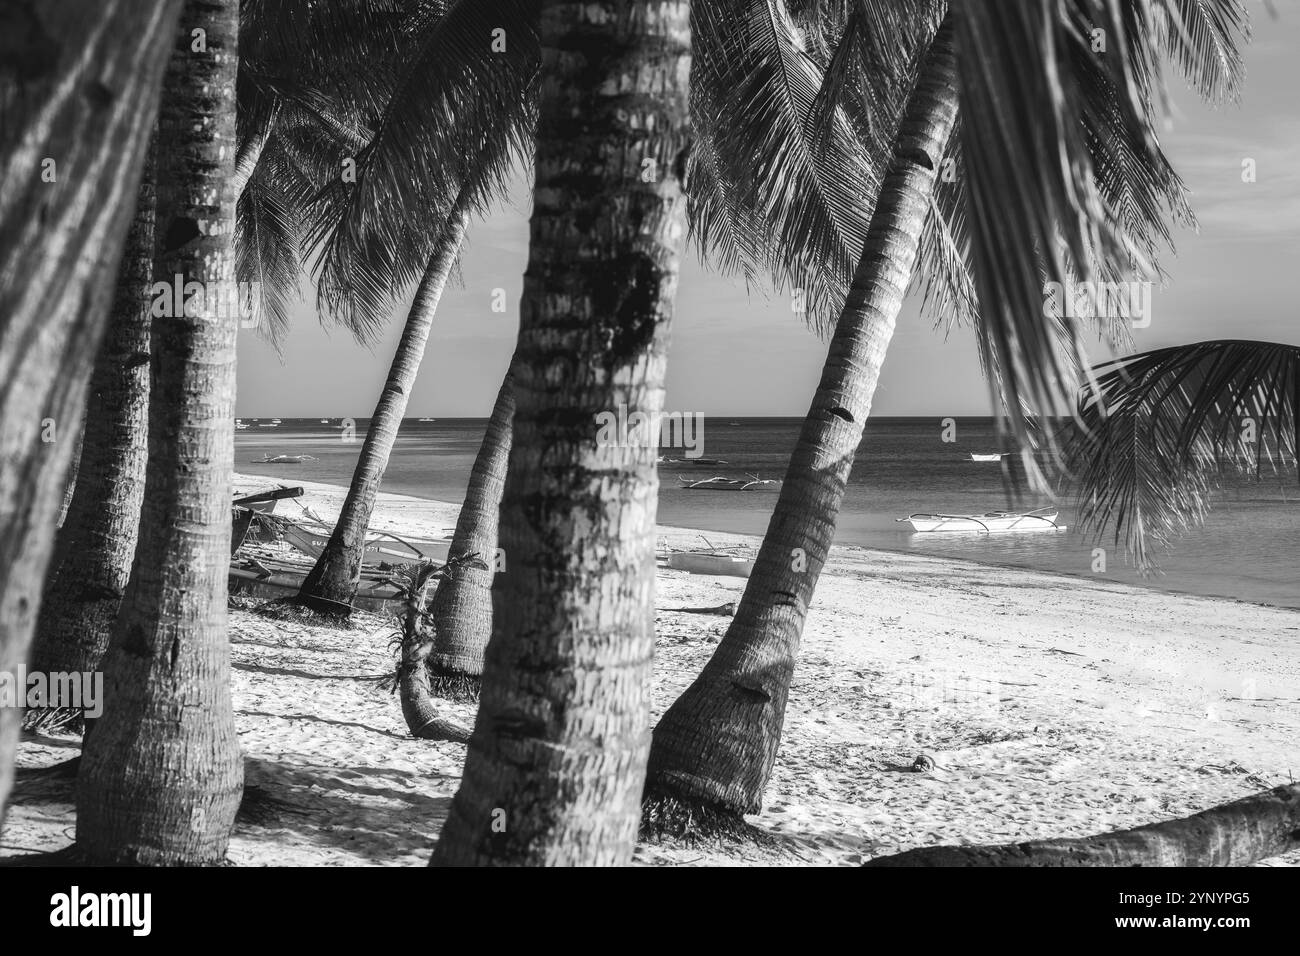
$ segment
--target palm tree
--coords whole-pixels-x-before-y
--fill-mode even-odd
[[[0,167],[5,185],[0,196],[0,477],[0,671],[12,673],[25,661],[39,611],[44,577],[53,549],[56,520],[92,366],[108,317],[116,269],[132,214],[129,201],[137,190],[165,63],[180,8],[179,0],[150,4],[85,0],[62,6],[60,23],[50,23],[46,9],[27,3],[8,11],[7,29],[23,36],[22,49],[0,72],[0,98],[5,116],[5,135],[0,143]],[[10,788],[20,712],[12,707],[0,709],[0,821]],[[63,440],[45,444],[40,437],[47,419],[54,421]]]
[[[31,669],[47,672],[95,672],[107,648],[117,612],[128,582],[135,549],[146,469],[149,384],[150,291],[153,275],[154,231],[154,163],[151,149],[142,178],[118,278],[110,325],[95,363],[81,449],[80,480],[76,483],[69,511],[58,536],[55,557],[48,574],[30,662]],[[27,721],[49,717],[28,711]]]
[[[493,32],[500,24],[483,4],[457,3],[441,16],[415,20],[412,40],[372,137],[359,155],[355,187],[336,181],[315,210],[312,243],[319,248],[319,292],[322,306],[354,330],[373,330],[384,323],[393,298],[418,278],[419,286],[370,424],[342,509],[326,547],[302,585],[299,598],[322,610],[347,610],[358,586],[361,557],[376,497],[422,358],[441,293],[457,259],[470,216],[500,194],[516,157],[524,154],[531,133],[537,53],[535,0],[499,0],[514,29],[501,56],[492,54]]]
[[[1031,478],[1043,481],[1033,457],[1032,409],[1047,415],[1062,405],[1070,362],[1082,364],[1082,339],[1069,319],[1041,320],[1043,281],[1112,274],[1124,262],[1152,267],[1144,253],[1165,205],[1178,210],[1178,184],[1151,133],[1157,53],[1168,49],[1210,96],[1232,87],[1236,36],[1245,15],[1237,3],[1206,5],[1132,3],[1124,8],[1080,0],[1055,11],[1033,3],[953,4],[926,55],[895,141],[892,161],[818,387],[751,578],[733,623],[701,674],[656,726],[647,776],[646,819],[653,829],[677,834],[701,821],[726,827],[758,809],[777,752],[791,677],[806,613],[835,530],[835,520],[893,326],[909,283],[947,137],[959,105],[967,120],[959,125],[960,178],[970,235],[963,244],[981,306],[976,323],[984,364]],[[1079,24],[1095,25],[1113,39],[1110,60],[1095,57]],[[860,46],[849,19],[840,48]],[[1004,174],[1014,163],[1019,172],[1013,184]],[[1188,30],[1183,13],[1198,17]]]
[[[233,189],[239,197],[236,236],[236,271],[256,310],[257,327],[275,342],[287,326],[287,304],[297,296],[303,208],[337,165],[336,158],[364,141],[358,130],[389,73],[381,68],[355,70],[362,57],[383,66],[376,54],[392,46],[399,31],[394,15],[359,0],[339,0],[306,8],[277,0],[244,0],[241,4],[237,123],[240,133]],[[75,487],[46,584],[44,605],[32,654],[32,668],[50,671],[94,671],[103,656],[129,575],[136,542],[147,445],[149,303],[153,250],[153,172],[146,168],[118,284],[113,321],[96,363],[84,434],[89,436],[77,454],[87,479]],[[27,723],[61,719],[60,712],[28,710]]]
[[[850,122],[835,102],[813,115],[818,73],[811,58],[792,43],[788,16],[776,0],[705,5],[694,13],[700,27],[693,40],[692,112],[698,129],[688,162],[692,226],[702,247],[711,248],[722,263],[752,280],[771,272],[777,285],[803,290],[811,322],[822,324],[848,284],[851,259],[864,239],[871,202],[880,181],[869,150],[858,138],[869,116]],[[377,206],[383,214],[368,213],[385,228],[384,242],[348,240],[343,247],[360,249],[332,271],[351,279],[352,305],[363,304],[392,284],[386,262],[377,279],[358,280],[373,273],[375,250],[398,250],[428,242],[429,217],[411,216],[416,203],[401,200],[410,183],[436,181],[446,149],[447,130],[430,126],[429,116],[450,115],[449,128],[510,125],[531,132],[536,64],[536,0],[492,0],[475,5],[483,20],[472,22],[459,4],[447,19],[476,23],[474,30],[432,32],[409,71],[410,87],[396,96],[382,126],[391,136],[368,147],[367,184],[354,192],[358,217]],[[490,630],[486,572],[466,569],[441,586],[435,597],[436,634],[430,688],[452,696],[473,696]],[[475,491],[462,512],[453,549],[487,550],[495,544],[495,513]],[[942,214],[928,216],[923,256],[943,298],[951,300],[949,225]],[[505,468],[508,432],[493,425],[481,447],[475,476]],[[496,55],[477,42],[486,23],[498,24],[521,57]],[[719,108],[728,90],[741,83],[750,84],[754,109],[735,114]],[[444,89],[458,91],[448,111],[428,108],[430,76]],[[882,36],[890,34],[893,23],[888,10],[870,25]],[[884,43],[876,58],[904,60],[896,44]],[[504,393],[493,412],[494,423],[502,417]],[[749,30],[734,30],[736,22],[751,22]],[[464,591],[460,582],[481,582]]]
[[[226,308],[213,293],[232,289],[235,274],[232,238],[236,198],[233,192],[235,129],[233,101],[237,68],[238,0],[189,0],[172,54],[158,126],[158,273],[200,283],[209,297],[178,316],[161,318],[153,324],[148,470],[135,563],[104,665],[106,708],[85,743],[77,787],[77,846],[90,862],[155,865],[212,865],[223,861],[242,791],[243,772],[230,694],[229,648],[226,631],[237,310]],[[193,31],[202,31],[202,49],[192,48]]]
[[[361,562],[374,504],[416,378],[440,297],[456,262],[469,220],[469,189],[463,190],[447,221],[443,239],[428,264],[413,301],[386,380],[371,419],[348,492],[327,545],[300,587],[299,598],[317,610],[348,612],[360,582]]]
[[[652,413],[661,407],[667,339],[685,211],[681,180],[689,134],[687,89],[690,37],[688,2],[547,3],[541,23],[543,78],[536,144],[534,208],[514,372],[514,437],[501,509],[501,543],[511,563],[494,590],[494,632],[484,669],[481,702],[462,780],[434,855],[435,864],[618,864],[629,860],[638,824],[649,715],[648,691],[653,644],[654,524],[657,488],[652,441],[610,446],[598,442],[597,415],[612,408]]]
[[[1164,348],[1119,358],[1095,368],[1095,380],[1081,391],[1079,426],[1069,454],[1080,499],[1079,522],[1099,535],[1113,525],[1113,541],[1134,557],[1139,570],[1145,572],[1156,566],[1148,542],[1167,547],[1177,534],[1204,521],[1221,475],[1229,469],[1260,475],[1266,460],[1278,472],[1297,461],[1297,406],[1300,402],[1300,347],[1255,341],[1219,340]]]
[[[470,474],[466,496],[459,514],[448,557],[478,555],[487,568],[466,564],[450,569],[435,592],[430,611],[434,633],[432,650],[426,662],[431,673],[429,691],[438,696],[477,700],[485,650],[492,631],[492,580],[497,570],[498,514],[511,446],[514,397],[511,373],[507,371],[498,393],[486,432]]]

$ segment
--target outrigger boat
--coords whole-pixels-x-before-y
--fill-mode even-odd
[[[295,456],[285,455],[279,455],[277,456],[265,456],[261,459],[251,460],[250,463],[263,464],[269,463],[278,464],[300,463],[308,461],[318,461],[319,459],[314,456],[308,455],[299,455]]]
[[[661,455],[655,460],[659,464],[694,465],[705,466],[717,466],[730,464],[728,461],[714,458],[668,458]]]
[[[367,536],[361,559],[363,567],[383,565],[395,565],[434,560],[445,561],[449,554],[450,541],[433,541],[400,537],[390,532],[371,531]],[[323,553],[332,533],[332,529],[283,520],[280,528],[283,539],[304,555],[316,559]]]
[[[895,520],[909,522],[915,531],[931,533],[942,532],[991,533],[1065,530],[1067,526],[1057,523],[1058,513],[1056,509],[1046,508],[1028,512],[995,511],[977,515],[964,515],[919,513]]]
[[[981,462],[989,462],[1000,461],[1005,455],[1001,453],[985,454],[970,453],[970,457],[972,461]]]
[[[749,475],[747,480],[717,476],[706,479],[694,479],[679,475],[679,479],[683,482],[684,490],[747,491],[779,491],[781,483],[779,479],[760,479],[753,475]]]

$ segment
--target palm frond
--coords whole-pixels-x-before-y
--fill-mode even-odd
[[[290,325],[290,304],[299,298],[299,283],[304,276],[298,253],[300,224],[295,205],[286,199],[286,192],[275,185],[279,173],[274,156],[268,156],[266,162],[260,162],[237,201],[235,243],[237,275],[248,291],[252,313],[250,317],[260,332],[278,347]]]
[[[412,32],[409,52],[368,143],[355,157],[355,183],[335,176],[311,208],[308,242],[318,253],[316,269],[320,307],[363,338],[372,336],[387,322],[394,300],[422,275],[451,208],[466,183],[472,184],[468,200],[477,213],[505,192],[512,168],[529,154],[535,118],[540,51],[537,33],[539,0],[496,0],[492,4],[461,1]],[[496,30],[504,30],[505,51],[492,51]]]
[[[1176,0],[1163,6],[1159,19],[1160,42],[1189,83],[1208,102],[1217,103],[1237,99],[1245,73],[1241,45],[1250,40],[1250,25],[1248,12],[1242,0]]]
[[[1278,473],[1295,466],[1297,451],[1297,405],[1300,401],[1300,347],[1252,341],[1216,340],[1134,354],[1097,367],[1096,384],[1082,392],[1078,428],[1069,456],[1080,501],[1080,524],[1101,538],[1111,527],[1116,546],[1122,546],[1144,572],[1154,568],[1151,543],[1167,547],[1177,534],[1202,522],[1221,478],[1229,470],[1261,477],[1265,464]]]
[[[803,30],[780,0],[724,0],[693,6],[692,108],[696,140],[692,171],[703,180],[688,179],[688,217],[703,258],[726,271],[740,271],[749,278],[771,276],[775,289],[802,289],[808,323],[826,329],[837,318],[851,273],[863,244],[880,181],[882,157],[873,157],[843,110],[830,110],[824,128],[815,121],[817,97],[823,86],[828,45],[818,31]]]

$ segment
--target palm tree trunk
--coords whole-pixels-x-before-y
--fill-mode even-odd
[[[1186,817],[1131,829],[1081,838],[1063,838],[990,846],[950,846],[924,847],[867,861],[867,867],[985,866],[990,867],[1120,867],[1153,866],[1194,867],[1219,866],[1241,867],[1300,847],[1300,784],[1278,787]]]
[[[303,583],[298,596],[304,603],[323,611],[337,613],[349,609],[359,584],[363,551],[375,502],[421,363],[441,294],[454,266],[466,231],[472,190],[463,188],[448,218],[443,235],[428,264],[414,298],[384,386],[370,423],[347,495],[327,545]]]
[[[790,463],[772,519],[734,621],[702,673],[665,714],[654,731],[646,793],[646,823],[673,832],[681,821],[700,818],[701,808],[732,816],[757,812],[778,748],[788,690],[807,609],[833,538],[837,514],[888,345],[911,277],[936,175],[957,111],[957,89],[951,16],[936,35],[908,104],[850,291],[830,345],[824,371]]]
[[[46,673],[96,671],[108,645],[117,612],[129,579],[136,544],[146,468],[149,382],[150,290],[154,255],[155,173],[151,150],[145,168],[120,270],[111,320],[91,378],[79,472],[67,518],[57,538],[55,557],[46,584],[29,667]]]
[[[659,412],[684,215],[681,173],[688,144],[689,2],[610,1],[546,3],[541,19],[542,77],[533,214],[514,375],[514,436],[501,508],[500,540],[509,566],[494,580],[494,629],[485,660],[481,702],[462,780],[432,862],[444,865],[620,864],[629,861],[635,840],[648,742],[649,685],[654,636],[654,533],[658,482],[654,467],[658,435],[616,445],[599,440],[600,412]]]
[[[201,284],[210,300],[189,313],[153,322],[148,468],[137,551],[128,588],[104,663],[106,708],[85,743],[77,787],[77,845],[91,863],[208,866],[223,861],[242,792],[243,775],[230,692],[230,667],[226,617],[238,308],[222,308],[214,300],[233,285],[235,90],[239,1],[188,0],[168,73],[158,131],[158,272]],[[204,30],[206,51],[191,51],[191,30]]]
[[[60,530],[66,521],[76,491],[76,487],[84,445],[85,427],[83,414],[83,424],[80,430],[75,451],[72,458],[65,484],[63,499],[58,518],[57,525]],[[94,394],[93,383],[90,394]]]
[[[487,570],[466,566],[455,567],[437,587],[431,609],[434,626],[434,643],[428,662],[432,677],[430,691],[436,695],[469,700],[477,700],[485,650],[492,632],[492,584],[498,540],[498,515],[511,445],[514,398],[511,374],[508,370],[501,385],[481,447],[475,460],[449,552],[449,558],[475,554],[488,566]]]
[[[143,4],[127,0],[17,0],[6,5],[0,92],[0,179],[0,365],[0,672],[14,673],[25,659],[36,622],[59,509],[93,364],[106,325],[112,290],[158,98],[163,69],[180,10],[180,0]],[[0,707],[0,821],[10,788],[21,711]],[[52,418],[62,439],[48,444],[41,441],[44,420]]]

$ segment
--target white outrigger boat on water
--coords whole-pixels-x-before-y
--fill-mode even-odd
[[[1066,530],[1066,526],[1057,522],[1058,510],[1049,508],[1026,512],[998,511],[975,515],[917,513],[897,520],[910,522],[915,531],[931,533],[942,532],[991,533]]]
[[[753,475],[748,475],[748,480],[717,476],[704,479],[694,479],[679,475],[684,490],[745,491],[768,491],[775,492],[780,490],[781,481],[777,479],[761,479]]]
[[[992,462],[999,461],[1006,456],[1002,453],[981,454],[977,453],[971,453],[970,457],[972,461],[981,462]]]

